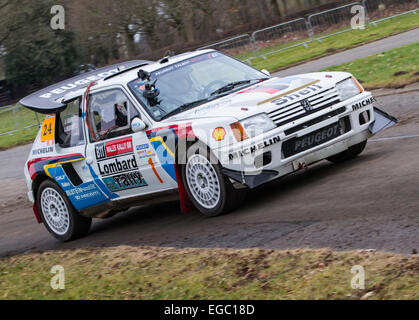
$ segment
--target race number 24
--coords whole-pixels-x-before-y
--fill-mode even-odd
[[[55,117],[49,117],[44,120],[42,124],[41,135],[41,142],[44,142],[49,140],[53,140],[55,137]]]

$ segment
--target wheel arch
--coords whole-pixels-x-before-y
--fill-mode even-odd
[[[185,138],[179,140],[177,145],[176,146],[176,150],[175,157],[176,155],[175,164],[177,165],[186,164],[186,161],[187,153],[190,147],[196,144],[198,144],[202,147],[206,149],[214,159],[214,161],[216,160],[221,166],[221,164],[216,154],[212,150],[210,145],[201,139],[197,138],[199,137],[194,137],[193,139],[189,138],[189,139]]]
[[[45,174],[40,174],[36,176],[32,182],[32,190],[35,202],[36,203],[37,201],[38,191],[41,185],[44,181],[48,180],[55,181],[49,177]]]
[[[33,196],[34,201],[33,206],[33,211],[36,219],[39,224],[43,223],[40,214],[38,207],[37,197],[38,195],[38,191],[41,185],[44,181],[50,180],[53,181],[47,175],[43,174],[38,174],[32,181],[31,188]]]

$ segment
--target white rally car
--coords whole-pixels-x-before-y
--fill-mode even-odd
[[[282,78],[271,78],[266,70],[262,72],[217,51],[205,50],[165,58],[157,62],[131,61],[93,71],[62,82],[30,95],[19,102],[27,108],[47,115],[41,126],[24,169],[29,191],[28,195],[39,223],[43,223],[53,236],[65,242],[87,234],[93,218],[106,218],[135,205],[180,199],[182,211],[187,211],[194,207],[207,216],[215,216],[236,208],[243,200],[248,190],[298,170],[323,159],[338,162],[354,158],[363,151],[369,138],[377,132],[396,123],[396,119],[377,109],[371,93],[366,91],[351,74],[340,72],[314,73]]]

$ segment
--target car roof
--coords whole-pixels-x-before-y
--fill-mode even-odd
[[[87,87],[92,81],[98,81],[103,78],[121,71],[122,70],[135,66],[144,65],[150,63],[149,61],[141,60],[133,60],[101,68],[87,73],[81,74],[47,87],[29,95],[20,100],[20,104],[34,111],[45,114],[49,114],[60,111],[66,107],[62,100],[67,93]]]
[[[129,82],[138,77],[137,75],[139,68],[152,72],[161,68],[204,53],[215,51],[210,49],[180,54],[172,57],[168,57],[168,62],[155,62],[144,60],[136,60],[128,61],[97,69],[60,82],[40,90],[27,96],[20,100],[20,104],[34,111],[45,114],[50,114],[61,111],[66,107],[65,101],[83,94],[89,84],[94,81],[96,82],[95,89]]]
[[[206,50],[199,50],[192,52],[188,52],[171,57],[167,57],[169,61],[161,63],[160,61],[151,63],[142,67],[141,68],[146,71],[150,73],[165,67],[194,57],[203,54],[216,51],[212,49],[208,49]],[[138,72],[139,68],[136,68],[129,71],[121,73],[121,74],[113,76],[109,79],[104,79],[98,82],[99,83],[95,86],[95,90],[101,87],[116,85],[123,83],[127,83],[133,80],[138,78]]]

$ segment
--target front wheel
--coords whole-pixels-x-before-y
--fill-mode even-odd
[[[78,212],[75,211],[63,190],[54,182],[50,180],[46,180],[40,186],[37,197],[38,207],[42,221],[47,229],[54,237],[63,242],[70,241],[83,236],[88,233],[91,225],[92,219],[81,216]]]
[[[367,144],[367,140],[355,145],[354,145],[350,147],[346,150],[340,153],[330,157],[326,159],[334,163],[339,163],[354,159],[360,154],[363,152]]]
[[[217,216],[223,213],[226,213],[235,209],[244,201],[247,189],[235,189],[228,178],[224,177],[220,172],[220,167],[215,158],[208,149],[203,146],[193,146],[189,148],[185,166],[182,164],[182,178],[189,196],[195,207],[202,213],[207,216]]]

